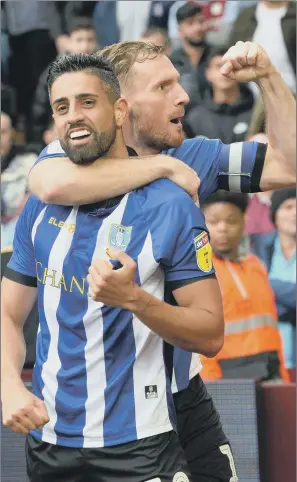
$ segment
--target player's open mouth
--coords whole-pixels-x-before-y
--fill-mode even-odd
[[[79,140],[88,138],[91,134],[91,133],[89,130],[85,129],[81,129],[79,130],[75,130],[71,132],[70,133],[69,137],[73,140]]]

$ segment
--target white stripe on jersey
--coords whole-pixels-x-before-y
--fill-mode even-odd
[[[31,236],[33,247],[34,245],[34,243],[37,229],[39,225],[42,221],[47,208],[47,205],[39,214],[35,221],[32,229]]]
[[[43,218],[47,208],[47,205],[39,214],[37,218],[34,223],[31,234],[32,243],[34,247],[35,238],[38,225],[42,222]],[[38,323],[38,327],[37,336],[40,332],[40,323]],[[35,368],[36,363],[35,361],[34,366]]]
[[[230,144],[229,159],[229,177],[228,175],[229,183],[229,190],[233,192],[241,192],[241,181],[242,159],[243,142],[239,142]]]
[[[103,305],[88,297],[88,309],[83,319],[87,342],[85,348],[86,371],[87,377],[87,389],[88,397],[85,404],[86,420],[83,431],[84,441],[84,447],[95,447],[104,446],[103,429],[104,425],[105,403],[104,391],[106,387],[105,360],[103,338],[103,322],[101,308]],[[120,224],[125,210],[129,194],[127,194],[122,200],[119,205],[103,222],[97,236],[96,246],[93,254],[92,261],[97,258],[109,260],[105,250],[109,245],[109,231],[111,223]]]
[[[57,375],[61,367],[58,349],[59,329],[59,325],[57,319],[57,310],[60,302],[61,290],[57,289],[52,289],[50,285],[44,284],[44,311],[46,320],[50,334],[50,342],[47,361],[43,364],[41,376],[44,383],[44,387],[42,392],[50,421],[44,427],[42,433],[42,440],[55,444],[57,439],[54,429],[57,419],[57,415],[55,407],[55,399],[58,388]],[[56,270],[57,274],[57,278],[62,276],[64,260],[68,253],[72,242],[74,233],[70,233],[67,229],[60,229],[57,237],[52,247],[48,261],[48,271]],[[65,223],[76,224],[76,218],[78,209],[76,206],[71,212]]]
[[[163,359],[163,341],[158,335],[154,333],[143,323],[135,316],[133,316],[133,328],[135,340],[136,352],[136,357],[133,369],[135,410],[136,428],[138,438],[147,437],[157,433],[158,429],[163,432],[172,430],[172,426],[170,422],[168,410],[166,388],[166,378],[165,367]],[[154,259],[153,253],[151,233],[148,232],[143,248],[138,257],[138,270],[142,289],[159,299],[164,299],[164,274]],[[145,388],[151,385],[156,385],[158,398],[145,398]]]

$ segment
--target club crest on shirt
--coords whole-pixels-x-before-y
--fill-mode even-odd
[[[209,242],[208,234],[204,231],[199,235],[194,238],[194,242],[196,254],[197,264],[201,271],[205,272],[209,272],[212,268],[212,250],[211,246]]]
[[[132,226],[125,226],[118,224],[113,223],[110,227],[109,233],[109,237],[108,242],[110,247],[124,251],[126,250],[131,238],[132,228]]]

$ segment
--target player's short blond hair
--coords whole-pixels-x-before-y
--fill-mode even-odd
[[[108,46],[97,52],[97,54],[102,55],[110,61],[121,84],[127,84],[129,80],[129,76],[131,69],[136,62],[142,63],[148,59],[153,59],[165,52],[165,46],[159,46],[149,42],[137,41],[127,41],[118,43]]]

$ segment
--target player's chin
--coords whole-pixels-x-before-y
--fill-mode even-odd
[[[182,128],[183,127],[176,127],[170,136],[170,143],[172,146],[173,147],[177,147],[181,145],[185,138],[185,134]]]

